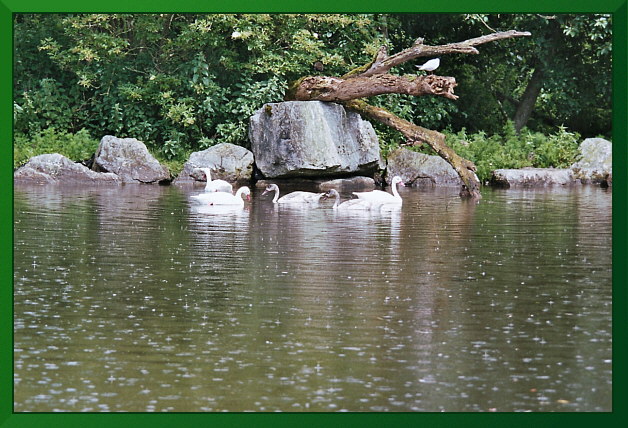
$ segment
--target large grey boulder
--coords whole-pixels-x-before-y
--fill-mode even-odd
[[[368,175],[380,168],[380,156],[378,139],[370,123],[363,120],[357,113],[348,111],[341,105],[316,101],[293,101],[287,102],[266,104],[250,118],[249,136],[257,167],[266,178],[315,177],[355,174]]]
[[[387,180],[389,183],[393,176],[399,175],[406,185],[411,185],[415,187],[428,186],[457,186],[462,184],[462,180],[452,166],[439,156],[433,156],[415,152],[405,148],[399,148],[390,153],[387,160]]]
[[[508,187],[538,187],[558,185],[571,185],[577,183],[573,173],[570,169],[538,168],[524,168],[522,169],[499,169],[492,172],[491,182],[497,186]]]
[[[610,183],[612,180],[612,143],[602,138],[587,138],[581,143],[579,160],[571,166],[574,176],[583,183]]]
[[[166,167],[161,165],[149,152],[144,143],[134,138],[119,138],[107,135],[103,137],[96,152],[92,168],[96,171],[101,172],[109,172],[117,174],[124,183],[154,183],[168,181],[171,179],[170,173]]]
[[[110,173],[100,173],[93,171],[81,164],[77,163],[58,153],[44,154],[32,157],[27,163],[14,172],[14,182],[44,183],[119,183],[120,179],[116,174]]]
[[[196,180],[205,180],[204,174],[194,170],[197,168],[210,168],[212,171],[211,179],[220,179],[232,182],[239,182],[250,181],[252,176],[254,159],[252,152],[243,147],[228,143],[221,143],[202,151],[191,153],[189,160],[185,163],[181,172],[175,180],[174,184],[192,183]]]

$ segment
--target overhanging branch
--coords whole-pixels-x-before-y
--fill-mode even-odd
[[[363,71],[357,74],[351,72],[344,76],[344,78],[359,76],[367,76],[378,74],[387,73],[390,69],[403,63],[421,57],[434,57],[449,54],[477,54],[480,52],[474,47],[479,45],[499,40],[518,37],[531,36],[530,32],[522,32],[514,30],[499,32],[490,34],[466,40],[461,42],[435,46],[425,45],[422,38],[416,40],[413,46],[391,56],[381,55],[385,50],[380,50],[372,63]]]
[[[440,96],[454,100],[458,98],[453,91],[456,84],[455,78],[432,75],[413,75],[399,76],[388,73],[392,68],[408,61],[421,57],[435,57],[452,53],[473,54],[479,53],[475,46],[494,41],[516,37],[529,36],[531,33],[512,30],[489,34],[460,42],[437,46],[424,45],[423,39],[417,39],[411,47],[388,57],[386,47],[380,48],[373,58],[372,62],[356,68],[341,77],[311,76],[302,78],[293,83],[286,93],[285,99],[305,101],[314,100],[341,103],[347,107],[399,131],[410,141],[424,142],[432,148],[455,169],[464,184],[460,195],[480,199],[480,184],[475,172],[476,167],[473,163],[457,155],[454,150],[445,144],[445,136],[438,132],[424,128],[402,119],[386,110],[371,105],[360,99],[377,95],[395,93],[419,96],[427,95]]]

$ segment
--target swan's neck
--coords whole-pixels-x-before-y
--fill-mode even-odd
[[[273,203],[277,203],[277,200],[278,202],[280,192],[278,186],[275,186],[274,189],[274,197],[272,201]]]
[[[244,187],[240,187],[242,188],[239,188],[236,192],[235,196],[241,198],[242,196],[243,190],[244,192]]]
[[[397,189],[397,183],[393,183],[392,186],[392,193],[394,197],[399,198],[400,198],[400,196]]]
[[[203,171],[205,173],[206,177],[206,188],[210,186],[211,180],[211,176],[210,169],[206,168],[204,168]]]
[[[336,193],[335,196],[335,200],[334,204],[332,208],[335,209],[337,209],[340,204],[340,197],[339,193]]]

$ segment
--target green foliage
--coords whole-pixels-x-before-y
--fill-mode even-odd
[[[564,127],[560,127],[555,133],[548,135],[531,131],[525,127],[518,135],[515,131],[512,122],[508,122],[500,134],[488,135],[483,132],[468,134],[465,129],[456,133],[446,132],[446,142],[461,156],[474,162],[477,168],[477,175],[482,182],[488,180],[495,169],[532,167],[543,168],[567,168],[576,161],[578,150],[580,134],[569,132]]]
[[[14,104],[14,128],[16,132],[27,133],[37,133],[50,127],[56,127],[60,129],[71,129],[74,121],[73,108],[73,101],[67,90],[58,82],[50,78],[45,78],[40,80],[37,84],[36,90],[23,93]]]
[[[33,136],[50,127],[72,133],[84,128],[96,136],[108,134],[138,138],[166,159],[175,160],[191,150],[197,150],[221,142],[247,145],[248,117],[265,103],[281,101],[289,81],[314,72],[312,65],[318,60],[324,65],[326,74],[342,74],[355,65],[353,61],[367,61],[380,45],[381,37],[372,15],[262,14],[78,14],[54,15],[18,14],[14,21],[16,37],[16,76],[14,113],[15,129],[21,134]]]
[[[439,74],[456,77],[458,101],[435,97],[413,97],[395,94],[376,97],[369,101],[419,125],[432,129],[470,130],[475,139],[480,130],[493,137],[477,138],[477,149],[468,155],[480,156],[480,147],[491,159],[507,164],[527,164],[514,154],[524,151],[515,135],[500,142],[495,135],[504,134],[503,127],[512,116],[535,67],[544,67],[544,83],[528,126],[531,130],[550,133],[561,124],[587,135],[610,135],[610,65],[612,20],[609,15],[472,14],[407,14],[395,15],[373,14],[14,14],[14,129],[16,133],[16,164],[45,140],[67,145],[59,136],[89,135],[99,138],[105,134],[138,138],[166,161],[176,164],[191,152],[224,142],[247,146],[248,117],[265,103],[282,101],[289,83],[301,77],[316,74],[339,76],[369,62],[384,43],[392,54],[408,47],[420,36],[433,45],[465,40],[496,30],[516,29],[532,31],[533,36],[482,45],[480,55],[448,55],[442,58]],[[537,162],[556,163],[569,154],[569,145],[559,147],[564,137],[554,141],[551,136],[546,144],[559,144],[558,148],[539,149],[543,143],[533,139]],[[384,153],[405,142],[400,133],[380,124],[374,124]],[[416,74],[415,63],[404,63],[392,71],[396,74]],[[312,65],[322,63],[323,70]]]
[[[21,134],[16,134],[14,144],[14,169],[27,162],[29,158],[37,155],[51,153],[59,153],[73,160],[78,161],[87,160],[96,152],[99,142],[91,137],[88,131],[83,129],[74,134],[63,131],[59,131],[51,127],[32,136],[28,136]]]

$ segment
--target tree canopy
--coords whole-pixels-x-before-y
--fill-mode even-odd
[[[456,77],[458,100],[395,94],[377,95],[373,103],[427,128],[498,133],[509,121],[542,132],[562,126],[586,136],[611,135],[611,18],[607,15],[555,15],[365,14],[18,14],[14,15],[14,128],[17,135],[34,136],[49,128],[74,133],[84,130],[96,138],[106,134],[136,137],[170,159],[223,141],[247,146],[248,117],[266,102],[281,102],[290,82],[307,75],[341,75],[371,60],[383,44],[391,54],[404,49],[420,36],[431,46],[481,36],[501,30],[516,29],[533,33],[531,37],[482,46],[480,55],[449,55],[441,59],[440,74]],[[404,137],[377,126],[381,139],[387,144]],[[414,64],[401,64],[396,74],[417,74]]]

